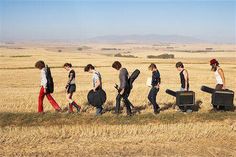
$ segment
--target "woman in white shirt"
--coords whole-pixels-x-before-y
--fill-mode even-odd
[[[219,63],[216,59],[212,59],[210,62],[211,68],[212,66],[211,70],[214,72],[216,80],[216,85],[215,89],[218,90],[226,89],[225,80],[225,78],[223,70],[219,65]]]

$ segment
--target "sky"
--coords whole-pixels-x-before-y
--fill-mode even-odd
[[[189,36],[205,40],[211,42],[231,42],[236,43],[236,1],[210,1],[172,0],[162,1],[158,0],[154,1],[136,0],[105,0],[89,0],[85,1],[75,0],[0,0],[0,40],[7,41],[29,41],[46,40],[71,41],[82,40],[98,36],[111,35],[129,35],[133,34],[142,35],[150,34],[167,35],[178,35]]]

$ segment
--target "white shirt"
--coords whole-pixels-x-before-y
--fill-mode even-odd
[[[222,86],[223,82],[223,81],[218,71],[220,69],[216,68],[218,69],[214,72],[216,78],[216,82],[217,84],[221,84]]]
[[[95,85],[98,79],[100,82],[100,87],[101,85],[101,76],[99,72],[95,71],[95,74],[94,72],[92,77],[93,87],[95,87]]]
[[[46,73],[46,69],[44,68],[42,69],[41,70],[41,87],[42,85],[45,89],[47,84]]]

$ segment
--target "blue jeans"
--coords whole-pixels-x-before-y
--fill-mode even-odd
[[[104,109],[100,106],[101,107],[96,107],[96,115],[99,116],[97,115],[102,115],[102,110]]]
[[[180,86],[180,91],[185,91],[185,89],[181,87]],[[189,91],[189,88],[186,90]]]
[[[156,97],[158,92],[159,92],[159,88],[153,87],[152,87],[148,95],[148,99],[151,103],[153,106],[154,112],[158,112],[156,111],[160,108],[156,101]]]

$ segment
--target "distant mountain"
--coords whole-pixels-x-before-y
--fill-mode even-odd
[[[88,41],[92,42],[96,42],[115,43],[158,43],[156,42],[165,43],[197,43],[202,42],[204,41],[193,37],[177,35],[163,35],[149,34],[147,35],[115,35],[99,36],[92,38],[88,39]]]

